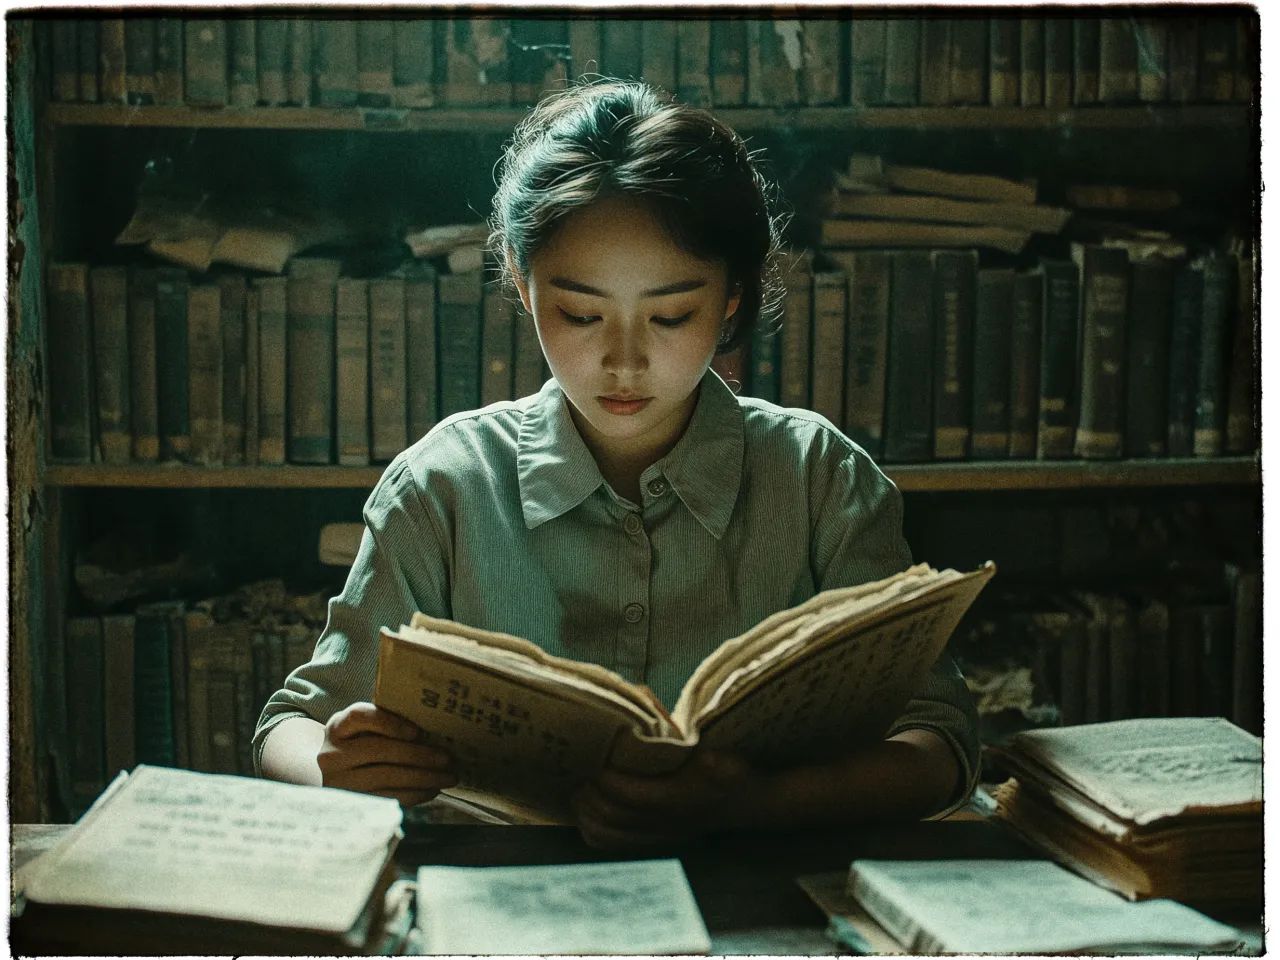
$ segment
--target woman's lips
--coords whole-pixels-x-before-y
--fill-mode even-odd
[[[616,415],[625,416],[635,415],[641,411],[651,402],[652,398],[641,398],[621,399],[605,396],[600,396],[596,399],[606,411]]]

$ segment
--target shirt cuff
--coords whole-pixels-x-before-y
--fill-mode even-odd
[[[922,729],[934,733],[949,745],[961,769],[961,786],[956,795],[940,810],[922,818],[922,820],[940,820],[954,812],[968,802],[977,786],[981,764],[980,753],[976,764],[971,763],[968,753],[952,731],[945,726],[915,721],[908,721],[892,727],[886,735],[886,740],[910,729]]]

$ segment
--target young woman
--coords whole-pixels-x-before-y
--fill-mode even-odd
[[[254,736],[255,760],[266,777],[377,793],[416,805],[455,783],[449,754],[418,742],[414,725],[371,706],[379,627],[406,624],[415,610],[529,638],[556,655],[594,661],[652,689],[669,709],[695,666],[723,641],[820,591],[880,579],[909,566],[900,493],[861,449],[818,414],[734,395],[708,366],[715,353],[733,348],[778,314],[777,231],[764,182],[742,140],[706,111],[681,105],[641,83],[582,84],[544,101],[519,125],[502,161],[491,221],[492,244],[535,327],[554,378],[533,396],[450,417],[395,459],[367,501],[362,547],[312,657],[269,701]],[[717,826],[778,826],[937,815],[964,802],[977,776],[978,748],[973,704],[955,666],[945,657],[881,744],[775,772],[752,769],[737,757],[702,752],[671,776],[638,777],[611,770],[580,789],[574,802],[582,834],[594,845],[616,847],[664,843]]]

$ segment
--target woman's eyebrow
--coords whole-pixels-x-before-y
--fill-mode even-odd
[[[645,291],[641,294],[641,298],[651,298],[692,291],[704,287],[708,282],[704,279],[691,279],[670,284],[657,288]],[[609,299],[610,295],[601,290],[565,277],[553,277],[548,281],[550,285],[564,290],[601,298]]]

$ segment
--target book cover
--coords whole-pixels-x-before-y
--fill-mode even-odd
[[[933,452],[932,422],[934,373],[933,368],[934,331],[933,302],[934,275],[931,253],[927,251],[896,251],[891,253],[892,271],[890,294],[890,318],[885,411],[884,458],[892,462],[917,462],[930,460]]]
[[[258,101],[267,106],[278,106],[288,103],[289,44],[289,23],[287,19],[276,17],[261,17],[256,19],[256,37]]]
[[[779,345],[779,379],[780,405],[788,407],[809,408],[811,403],[811,382],[810,375],[812,344],[812,256],[808,251],[794,250],[779,254],[780,271],[786,290],[783,320]]]
[[[482,310],[482,271],[472,271],[460,274],[441,274],[438,278],[437,325],[440,417],[444,418],[457,412],[473,410],[480,404],[480,365]]]
[[[212,618],[204,611],[188,611],[183,616],[183,621],[186,661],[188,756],[189,769],[202,772],[213,772],[211,749],[209,676],[214,652],[212,645],[216,641]]]
[[[106,773],[103,682],[104,656],[101,618],[95,617],[69,617],[65,623],[67,706],[67,724],[70,735],[71,816],[78,819],[106,787]]]
[[[1071,19],[1059,17],[1046,17],[1044,21],[1045,51],[1044,106],[1057,109],[1070,107],[1073,102],[1072,84],[1073,64],[1073,28]]]
[[[1009,229],[1042,233],[1060,233],[1073,212],[1065,208],[1031,203],[963,200],[929,195],[859,193],[848,191],[839,191],[831,210],[836,216],[880,218],[894,220],[967,223],[1004,227]]]
[[[1078,16],[1072,21],[1073,55],[1073,103],[1077,106],[1097,103],[1099,98],[1100,46],[1101,19],[1093,16]]]
[[[754,19],[745,21],[747,58],[746,74],[748,104],[759,106],[790,106],[799,104],[801,97],[800,81],[803,63],[802,26],[800,21],[775,18],[766,20]]]
[[[1080,271],[1080,332],[1079,411],[1075,442],[1075,455],[1088,459],[1120,457],[1124,450],[1124,396],[1129,284],[1129,266],[1127,250],[1088,244],[1073,244],[1072,255]]]
[[[282,465],[285,461],[287,370],[287,279],[283,277],[253,278],[252,285],[258,296],[258,361],[259,365],[258,388],[258,463],[265,465]]]
[[[1230,334],[1230,320],[1237,283],[1237,271],[1235,257],[1222,251],[1214,251],[1192,263],[1202,274],[1202,296],[1199,332],[1195,403],[1195,427],[1193,437],[1193,454],[1198,457],[1219,456],[1223,453],[1226,406],[1227,340]]]
[[[96,18],[77,19],[76,37],[77,41],[77,49],[79,101],[87,103],[101,102],[101,90],[99,80],[100,63],[99,58],[99,28],[100,20]]]
[[[838,265],[828,264],[825,269],[814,269],[812,290],[813,306],[811,381],[812,387],[812,409],[827,418],[838,429],[843,426],[844,398],[843,394],[845,371],[847,366],[845,340],[848,293],[848,276]]]
[[[103,103],[126,103],[128,87],[126,61],[126,37],[125,20],[118,18],[102,18],[98,24],[100,98]]]
[[[335,321],[335,287],[340,267],[336,261],[313,258],[295,258],[290,265],[287,283],[287,330],[288,381],[286,407],[288,413],[287,434],[287,460],[296,463],[327,464],[332,462],[334,403]]]
[[[885,38],[884,104],[894,106],[913,106],[919,102],[921,21],[913,17],[900,17],[887,20]]]
[[[48,270],[49,310],[47,341],[50,398],[49,405],[50,454],[53,458],[70,462],[88,463],[92,458],[92,430],[91,425],[92,343],[88,267],[82,263],[51,263]]]
[[[821,223],[821,244],[826,247],[954,247],[967,249],[975,247],[989,248],[1011,253],[1020,253],[1030,238],[1030,232],[1001,227],[942,224],[895,220],[826,219]]]
[[[380,277],[369,281],[370,360],[372,444],[371,457],[376,462],[388,462],[407,446],[406,368],[410,379],[422,376],[406,346],[406,313],[413,312],[414,322],[420,322],[423,294],[422,284],[406,283],[402,278]],[[434,331],[434,286],[427,283],[425,292],[431,301],[431,326]],[[434,385],[434,370],[427,378]]]
[[[257,38],[258,26],[254,19],[239,17],[227,21],[228,40],[230,51],[230,74],[228,90],[228,102],[234,106],[254,106],[258,103],[259,87]]]
[[[336,330],[336,359],[337,463],[346,466],[364,466],[370,463],[369,349],[371,326],[371,282],[363,279],[340,278],[336,286],[335,318]],[[398,313],[402,315],[403,287],[400,283],[401,308]]]
[[[643,44],[642,28],[645,21],[632,18],[622,17],[602,20],[600,25],[601,37],[601,73],[609,77],[624,79],[643,79]]]
[[[1039,385],[1043,306],[1043,273],[1038,269],[1018,272],[1014,277],[1010,345],[1009,448],[1010,458],[1034,458],[1036,452],[1039,412]]]
[[[1149,597],[1144,599],[1137,613],[1135,625],[1139,664],[1139,682],[1138,705],[1141,716],[1160,717],[1171,715],[1171,687],[1169,621],[1169,609],[1167,603],[1159,597]]]
[[[156,99],[156,20],[149,18],[139,17],[124,20],[124,38],[126,101],[131,104],[146,105],[154,103]]]
[[[710,24],[710,61],[712,101],[715,106],[740,106],[746,104],[746,25],[744,21],[733,19],[713,19]]]
[[[706,107],[712,104],[710,54],[711,44],[711,23],[704,19],[681,19],[676,24],[677,58],[676,91],[678,99],[693,106]]]
[[[155,462],[159,457],[159,422],[157,390],[156,317],[156,274],[152,268],[129,268],[128,310],[129,394],[133,460],[141,462]]]
[[[806,19],[802,24],[801,42],[803,58],[803,71],[801,75],[801,101],[809,106],[838,105],[842,99],[842,58],[841,39],[846,27],[842,20],[830,18]]]
[[[121,771],[131,770],[135,763],[134,635],[134,616],[130,614],[115,614],[102,617],[103,671],[102,675],[103,701],[103,733],[105,740],[104,784],[111,781]]]
[[[254,709],[251,637],[246,623],[236,623],[234,634],[234,657],[233,664],[235,719],[235,772],[242,777],[252,777],[254,773],[252,750],[252,740],[258,716]]]
[[[412,108],[433,106],[435,101],[433,80],[435,69],[434,55],[436,22],[425,18],[393,20],[392,100],[394,106]]]
[[[245,301],[245,385],[244,408],[244,457],[246,465],[257,465],[259,461],[260,444],[260,292],[256,287],[247,289]]]
[[[1007,17],[992,17],[989,22],[989,55],[988,104],[994,107],[1019,105],[1020,79],[1019,60],[1021,42],[1019,19]]]
[[[219,286],[212,283],[194,283],[188,289],[188,338],[189,402],[191,433],[191,458],[193,463],[206,466],[223,464],[223,363],[221,321],[221,295]]]
[[[495,283],[486,283],[483,290],[481,348],[482,358],[481,391],[480,404],[484,406],[504,400],[514,399],[513,388],[514,329],[512,307],[500,286]]]
[[[229,100],[228,77],[228,54],[227,21],[222,19],[202,19],[185,19],[185,50],[184,61],[185,75],[184,94],[186,104],[196,106],[225,106]]]
[[[973,400],[971,454],[974,460],[1008,459],[1010,444],[1010,384],[1014,281],[1014,271],[1010,268],[983,268],[977,271],[973,350]]]
[[[160,435],[160,460],[165,461],[188,461],[191,456],[191,431],[189,385],[189,363],[188,276],[185,270],[168,267],[156,269],[156,349],[157,393]]]
[[[170,651],[170,611],[166,603],[140,605],[135,612],[135,673],[134,686],[136,717],[136,734],[135,755],[138,763],[173,767],[176,758],[173,720]]]
[[[881,105],[884,101],[886,37],[888,21],[884,19],[855,16],[850,23],[849,37],[850,57],[850,103],[855,106],[866,106]]]
[[[877,460],[882,454],[885,404],[885,383],[889,342],[891,261],[886,251],[834,251],[828,254],[842,264],[849,279],[849,308],[847,312],[844,427],[846,434]]]
[[[1175,716],[1192,716],[1200,714],[1199,678],[1200,668],[1199,658],[1200,630],[1198,613],[1193,598],[1178,596],[1169,603],[1169,632],[1171,687],[1171,713]]]
[[[951,37],[951,102],[956,105],[984,105],[987,101],[988,50],[988,20],[980,17],[965,17],[952,20]]]
[[[1142,102],[1160,103],[1167,101],[1169,96],[1169,58],[1170,22],[1157,17],[1139,17],[1134,23],[1134,39],[1137,53],[1138,99]]]
[[[245,304],[247,292],[247,281],[243,273],[229,273],[219,277],[222,343],[222,367],[223,377],[222,400],[223,462],[228,465],[239,465],[245,462],[246,365],[246,327]]]
[[[50,56],[52,63],[53,82],[52,87],[52,99],[57,102],[75,102],[79,100],[79,67],[76,30],[78,21],[71,19],[55,19],[50,24]]]
[[[117,464],[129,462],[132,444],[129,384],[130,362],[127,325],[128,303],[128,272],[126,267],[94,267],[89,272],[92,307],[93,362],[95,378],[94,386],[97,420],[95,460],[100,459],[107,463]]]
[[[185,621],[185,602],[180,599],[157,604],[157,609],[168,615],[169,624],[168,632],[171,703],[175,767],[190,768],[189,718],[189,693],[187,685],[187,657]]]
[[[1128,17],[1104,17],[1100,19],[1099,36],[1098,102],[1109,104],[1122,104],[1138,102],[1139,97],[1139,61],[1136,36],[1133,19]]]
[[[296,106],[309,106],[312,102],[314,43],[313,21],[304,17],[289,18],[289,68],[287,76],[287,103]]]
[[[160,18],[156,20],[155,61],[155,102],[164,105],[182,105],[185,98],[185,22],[176,18]]]
[[[405,292],[405,351],[401,365],[405,369],[400,376],[406,377],[404,394],[407,407],[405,426],[409,443],[415,442],[433,427],[442,416],[440,350],[438,278],[436,271],[428,264],[419,263],[406,279]]]
[[[1169,340],[1173,309],[1173,288],[1174,264],[1161,256],[1134,260],[1131,265],[1131,287],[1128,322],[1125,452],[1129,457],[1160,457],[1165,455],[1168,431],[1169,359]]]
[[[676,33],[677,21],[666,19],[647,19],[640,22],[642,60],[641,65],[641,75],[645,82],[673,95],[677,89],[677,64],[678,50]],[[606,24],[606,37],[609,28]]]
[[[358,57],[358,21],[346,19],[320,19],[313,23],[313,56],[317,104],[322,107],[351,107],[356,105],[359,96]]]
[[[931,16],[921,20],[920,85],[920,104],[926,106],[944,106],[950,104],[951,52],[951,19]]]
[[[388,107],[392,105],[394,88],[394,30],[393,21],[384,19],[360,19],[357,24],[357,75],[358,101],[361,106],[378,107]]]
[[[236,677],[234,672],[219,664],[211,664],[208,682],[210,751],[211,773],[238,775],[238,759],[236,737]]]
[[[1174,278],[1173,309],[1169,333],[1168,416],[1167,454],[1174,457],[1187,457],[1193,454],[1196,420],[1196,404],[1198,377],[1198,360],[1201,316],[1203,311],[1203,272],[1189,262],[1183,262],[1176,269]]]
[[[1019,104],[1028,107],[1045,106],[1046,41],[1045,34],[1046,20],[1034,17],[1022,17],[1020,27],[1019,64]]]
[[[934,267],[933,307],[936,329],[934,348],[934,436],[933,457],[937,460],[963,459],[969,455],[972,409],[973,345],[978,259],[976,251],[936,251],[932,254]]]
[[[1251,247],[1245,249],[1237,258],[1238,265],[1236,302],[1231,321],[1232,333],[1224,447],[1226,453],[1247,455],[1257,448],[1258,422],[1257,398],[1260,394],[1258,358],[1260,354],[1256,283],[1256,251]]]

